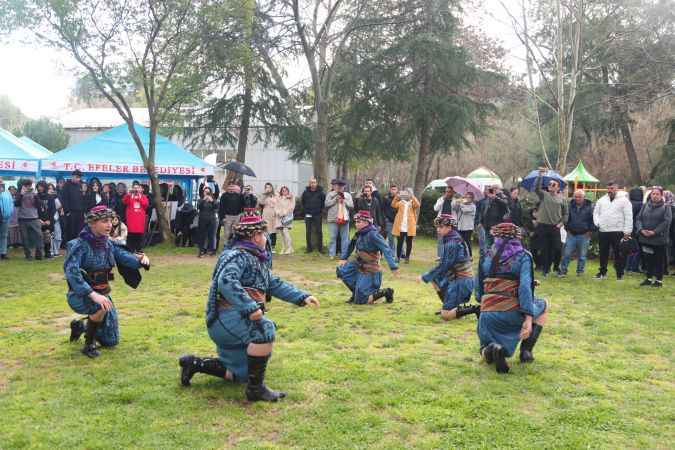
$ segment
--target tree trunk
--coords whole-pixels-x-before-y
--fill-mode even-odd
[[[166,208],[162,198],[158,178],[155,172],[154,165],[152,168],[146,167],[147,171],[150,178],[154,207],[156,210],[157,219],[159,224],[162,237],[164,241],[171,241],[172,237],[170,226],[170,222],[167,208]]]
[[[246,71],[246,84],[244,93],[242,113],[238,136],[236,160],[242,163],[246,163],[246,155],[248,140],[248,136],[250,124],[250,120],[252,109],[252,87],[253,89],[252,75],[249,67]],[[235,183],[233,184],[243,185],[243,175],[229,170],[226,179],[226,184]]]
[[[417,160],[414,181],[413,187],[414,191],[414,194],[420,198],[427,181],[425,177],[428,172],[431,161],[429,153],[430,141],[430,134],[426,125],[422,127],[420,134],[420,140],[417,155]]]
[[[620,128],[625,147],[625,148],[631,171],[631,182],[637,185],[642,184],[642,179],[639,162],[632,138],[630,129],[626,120],[622,120]]]
[[[328,177],[328,107],[327,103],[320,100],[317,104],[317,112],[316,135],[315,146],[313,154],[313,161],[314,175],[317,179],[319,185],[327,187],[329,182]]]

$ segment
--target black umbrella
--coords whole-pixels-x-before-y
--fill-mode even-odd
[[[226,170],[245,175],[253,177],[256,177],[256,175],[251,168],[244,164],[235,160],[231,160],[222,166]]]

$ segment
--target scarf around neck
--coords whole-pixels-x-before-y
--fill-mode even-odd
[[[109,237],[105,235],[97,236],[93,233],[89,225],[86,225],[79,234],[79,237],[89,243],[93,250],[105,250],[108,238]]]
[[[368,225],[360,230],[359,229],[356,233],[356,235],[360,237],[363,236],[372,231],[376,231],[378,230],[372,223]]]
[[[232,244],[232,248],[239,248],[251,254],[257,258],[262,262],[267,262],[270,260],[270,256],[269,252],[265,249],[260,249],[257,245],[252,242],[248,240],[235,240]]]
[[[519,239],[511,239],[495,238],[495,249],[498,249],[504,246],[503,250],[500,257],[500,263],[503,263],[514,256],[523,252],[524,250],[522,243]]]

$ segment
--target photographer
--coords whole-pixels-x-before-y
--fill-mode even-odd
[[[218,205],[212,195],[211,189],[207,186],[202,190],[202,198],[198,203],[198,221],[199,251],[198,257],[202,257],[208,253],[213,257],[215,254],[215,234],[217,223],[216,213],[218,209]]]
[[[349,242],[349,209],[354,208],[354,203],[351,194],[345,191],[346,182],[342,180],[333,180],[332,184],[333,188],[326,196],[325,205],[327,212],[327,219],[329,231],[329,255],[331,259],[335,258],[336,254],[337,239],[339,234],[341,243],[341,250],[344,251]]]
[[[37,182],[37,195],[38,217],[41,224],[41,228],[44,252],[45,257],[49,259],[53,257],[51,251],[51,247],[52,235],[55,229],[54,225],[55,221],[56,210],[55,197],[49,195],[47,183],[44,181]]]
[[[126,208],[126,222],[128,230],[127,241],[128,248],[133,252],[138,252],[142,250],[143,244],[143,240],[146,224],[146,211],[149,205],[149,198],[143,194],[143,189],[138,181],[133,181],[131,193],[127,193],[123,198],[123,203]]]
[[[18,209],[17,215],[25,256],[27,260],[33,260],[32,251],[34,250],[36,260],[41,260],[43,256],[42,227],[38,212],[39,202],[36,194],[33,188],[33,181],[26,179],[20,181],[20,189],[15,199],[15,205]]]
[[[543,177],[546,172],[546,168],[540,168],[535,190],[540,202],[538,209],[538,220],[537,231],[540,241],[542,253],[542,267],[543,275],[547,276],[555,259],[555,255],[560,253],[562,245],[560,231],[568,214],[568,206],[560,190],[560,183],[554,179],[550,179],[548,183],[548,190],[543,190],[542,185]]]
[[[385,230],[385,224],[380,201],[373,194],[373,189],[371,185],[367,184],[362,189],[361,196],[355,201],[355,208],[357,211],[366,210],[370,212],[376,226],[381,230]]]
[[[509,215],[508,199],[497,186],[489,186],[486,191],[486,196],[483,200],[480,215],[480,224],[485,232],[485,247],[490,248],[494,242],[494,237],[488,232],[494,226],[503,222],[505,216]]]

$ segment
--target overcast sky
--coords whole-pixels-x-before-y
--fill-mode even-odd
[[[76,79],[77,67],[67,55],[51,49],[30,47],[19,43],[0,43],[0,59],[3,63],[0,72],[0,95],[4,94],[28,116],[34,118],[45,116],[53,118],[57,117],[67,110],[68,98]],[[483,8],[479,11],[472,11],[468,13],[467,21],[481,27],[487,35],[500,39],[508,52],[507,65],[515,72],[522,72],[524,64],[522,62],[523,51],[509,24],[508,16],[503,10],[498,0],[484,0]],[[518,0],[504,0],[504,3],[517,9]]]

